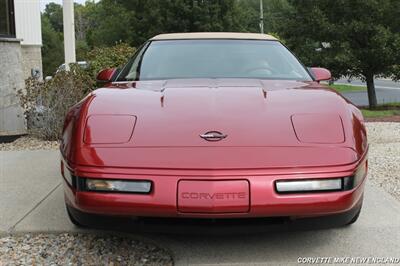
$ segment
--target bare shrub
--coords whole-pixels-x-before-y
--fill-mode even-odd
[[[73,64],[70,72],[62,71],[58,72],[51,81],[43,82],[31,78],[27,79],[25,89],[17,91],[20,98],[21,105],[23,108],[28,127],[28,133],[45,140],[55,140],[59,139],[65,116],[70,107],[77,103],[87,94],[91,91],[94,85],[94,79],[85,71]]]
[[[89,62],[89,69],[83,69],[76,65],[71,65],[71,70],[68,72],[59,70],[51,80],[44,82],[36,80],[32,78],[27,79],[25,89],[17,91],[27,122],[28,128],[28,133],[45,140],[55,140],[59,139],[65,116],[69,109],[83,98],[96,87],[96,76],[97,72],[104,68],[116,67],[120,67],[126,63],[129,57],[133,55],[135,48],[129,46],[123,43],[119,43],[112,47],[107,47],[95,48],[86,55]]]

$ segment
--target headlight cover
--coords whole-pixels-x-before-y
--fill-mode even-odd
[[[343,143],[345,140],[344,130],[341,118],[338,114],[295,114],[291,116],[293,128],[295,132],[297,139],[301,142],[305,143],[309,143],[332,144]]]
[[[121,144],[129,142],[133,134],[134,128],[136,121],[136,117],[132,115],[90,115],[87,119],[85,127],[83,139],[85,143],[90,144]]]
[[[342,189],[342,185],[343,181],[341,177],[336,179],[327,179],[305,180],[298,180],[276,181],[276,188],[277,192],[282,193],[306,192],[329,191],[337,191]]]
[[[85,190],[89,191],[106,192],[112,192],[133,193],[150,193],[152,186],[151,181],[141,180],[117,180],[95,179],[86,179],[85,186]]]
[[[351,190],[357,187],[363,180],[367,174],[368,162],[369,161],[365,160],[359,166],[353,175],[345,177],[334,178],[324,179],[305,179],[283,180],[277,180],[275,183],[275,188],[278,193],[302,193],[319,192],[342,191],[346,191]]]

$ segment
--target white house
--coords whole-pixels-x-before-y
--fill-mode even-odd
[[[25,134],[26,130],[26,125],[22,110],[19,105],[19,101],[14,91],[24,87],[24,80],[32,75],[42,78],[42,60],[41,51],[42,41],[41,30],[40,7],[39,0],[0,0],[0,136]]]

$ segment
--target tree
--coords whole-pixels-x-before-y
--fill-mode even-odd
[[[63,15],[62,6],[58,4],[51,2],[46,5],[43,15],[43,16],[47,18],[51,25],[53,29],[57,32],[62,32],[63,30]]]
[[[43,70],[44,76],[53,75],[56,70],[64,61],[64,55],[63,38],[61,33],[55,31],[51,24],[47,16],[42,15],[42,38],[43,42],[42,51],[42,58]]]
[[[277,32],[278,28],[280,22],[282,17],[285,17],[290,6],[286,0],[263,0],[264,14],[264,32],[269,33],[273,32]],[[251,32],[260,32],[260,9],[260,0],[238,0],[238,5],[240,9],[240,15],[245,16],[241,19],[241,23],[243,23],[245,30]]]
[[[103,46],[111,46],[118,42],[132,43],[133,37],[135,34],[136,28],[130,22],[132,17],[135,12],[132,10],[128,10],[116,0],[103,0],[96,3],[87,2],[87,7],[89,12],[86,12],[86,18],[88,21],[88,29],[86,33],[86,38],[87,42],[90,47]]]
[[[313,0],[290,0],[291,8],[286,17],[281,20],[279,32],[290,48],[294,50],[306,64],[325,66],[331,69],[333,75],[337,78],[343,75],[362,78],[367,84],[369,103],[371,108],[376,107],[377,103],[374,82],[374,77],[379,76],[391,77],[396,74],[399,65],[400,55],[400,38],[398,12],[400,5],[399,0],[339,0],[335,1]]]
[[[151,37],[160,33],[177,32],[220,31],[254,31],[248,26],[258,27],[258,14],[246,0],[167,0],[163,1],[155,0],[102,0],[98,2],[86,2],[85,6],[77,6],[76,11],[77,15],[75,17],[77,28],[81,29],[82,24],[87,30],[83,32],[90,47],[103,46],[109,46],[121,41],[137,47]],[[77,30],[78,35],[83,37],[82,30]],[[274,2],[284,0],[273,0]]]
[[[109,47],[121,42],[137,47],[153,36],[161,33],[182,32],[223,31],[254,32],[259,32],[259,0],[135,0],[101,0],[96,2],[92,1],[86,1],[85,5],[75,4],[75,24],[77,60],[88,60],[87,55],[91,49],[104,46]],[[45,26],[47,31],[57,32],[62,40],[63,29],[62,6],[54,3],[49,3],[44,10],[43,16],[47,21]],[[276,9],[283,12],[281,6],[287,5],[287,0],[264,0],[265,7],[266,29],[270,31],[277,31],[274,18]],[[53,60],[45,58],[53,53],[49,50],[43,53],[44,61]],[[50,65],[45,68],[54,67]],[[59,60],[52,61],[59,62]]]
[[[64,62],[63,31],[63,19],[62,6],[55,3],[48,3],[42,15],[42,37],[43,41],[42,54],[43,66],[45,75],[53,75],[57,68]],[[86,54],[91,50],[87,43],[86,39],[87,32],[90,27],[88,19],[89,15],[92,11],[91,6],[95,3],[89,2],[85,5],[74,3],[75,17],[76,57],[78,61],[82,61],[86,60]]]

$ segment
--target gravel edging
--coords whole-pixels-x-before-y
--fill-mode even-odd
[[[46,141],[30,136],[24,136],[20,137],[14,141],[9,143],[0,143],[0,151],[10,151],[31,150],[53,150],[58,149],[59,145],[58,141]]]
[[[382,122],[373,122],[369,123],[366,123],[369,143],[369,156],[368,154],[369,166],[368,181],[369,181],[382,188],[393,196],[398,200],[400,200],[400,123]]]
[[[127,237],[105,235],[63,233],[65,234],[42,234],[34,235],[30,234],[13,236],[8,236],[0,237],[0,265],[167,265],[173,265],[173,261],[172,257],[167,251],[152,244],[147,243]]]

